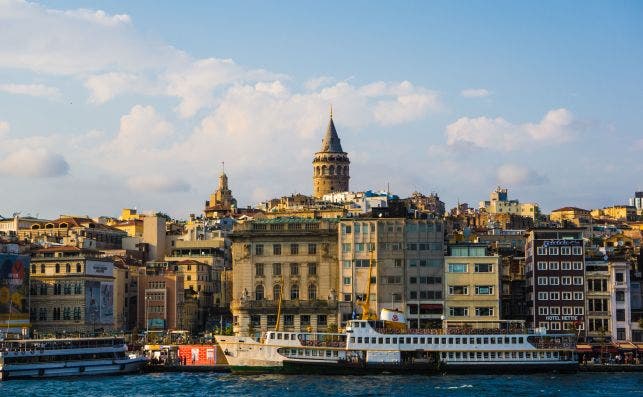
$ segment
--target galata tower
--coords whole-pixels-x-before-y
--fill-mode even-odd
[[[323,195],[330,193],[349,191],[349,166],[350,162],[347,153],[343,151],[333,120],[332,108],[330,114],[330,119],[326,133],[322,141],[321,150],[315,154],[313,161],[313,197],[317,199],[321,199]]]

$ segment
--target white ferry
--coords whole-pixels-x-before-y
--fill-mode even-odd
[[[292,373],[312,372],[333,374],[338,373],[357,374],[379,372],[401,373],[472,372],[507,373],[542,372],[575,372],[579,366],[576,351],[576,336],[572,334],[548,334],[544,328],[530,331],[518,326],[516,322],[498,322],[499,328],[452,327],[447,324],[444,329],[406,330],[403,313],[393,313],[384,309],[382,318],[397,318],[399,321],[377,320],[349,320],[344,333],[311,333],[267,331],[259,342],[251,337],[231,336],[215,336],[226,357],[231,370],[237,373],[277,372]]]
[[[95,338],[36,339],[18,340],[7,340],[0,342],[0,380],[34,378],[60,377],[66,376],[109,375],[139,372],[142,364],[146,362],[146,358],[128,354],[126,345],[123,338],[113,337],[99,337]]]

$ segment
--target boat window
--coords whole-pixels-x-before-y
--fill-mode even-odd
[[[455,355],[456,359],[460,359],[461,357],[461,352],[456,352]]]
[[[476,357],[477,359],[481,359],[482,357],[482,352],[477,352]]]
[[[496,353],[494,352],[490,352],[490,357],[491,359],[495,359],[496,357]]]
[[[427,344],[431,344],[432,342],[432,338],[427,338]]]
[[[490,344],[494,344],[496,343],[496,339],[493,337],[491,337],[490,340]]]
[[[426,338],[422,337],[419,339],[419,343],[421,344],[425,344],[425,339]]]
[[[417,344],[418,342],[418,338],[417,337],[413,337],[413,344]]]
[[[351,337],[350,339],[350,343],[355,343],[355,337]]]
[[[406,338],[406,343],[409,344],[411,344],[411,338],[409,337]]]
[[[484,352],[483,356],[485,360],[486,359],[489,359],[489,354],[488,352]]]
[[[316,356],[318,355],[318,351],[316,350],[312,350],[312,356]]]
[[[559,353],[557,352],[553,352],[553,355],[556,359],[558,357]]]
[[[504,339],[504,343],[507,344],[511,343],[508,341],[510,340],[509,337],[505,337]]]
[[[309,356],[311,355],[311,351],[308,349],[306,349],[305,352],[305,356]]]
[[[334,357],[338,357],[338,351],[333,351],[333,355]]]
[[[460,344],[460,338],[455,338],[455,344]]]
[[[332,351],[328,350],[326,352],[326,357],[331,357],[331,352]]]
[[[357,339],[357,343],[361,344],[362,342],[362,337],[358,337]]]
[[[475,353],[473,352],[469,352],[469,358],[471,359],[475,358]]]
[[[290,334],[284,334],[284,340],[290,340]]]
[[[441,338],[441,344],[446,344],[446,338]]]
[[[514,344],[516,344],[516,337],[512,337],[511,339],[511,343]]]
[[[371,343],[374,344],[378,343],[376,342],[376,338],[374,337],[371,338]]]
[[[392,337],[392,342],[393,344],[397,344],[397,339],[395,336],[393,339]]]
[[[482,345],[482,338],[476,338],[476,343],[480,345],[481,343]]]
[[[518,358],[519,357],[520,358],[524,358],[524,353],[523,352],[519,352]]]
[[[443,352],[442,354],[442,358],[445,359],[446,359],[447,355],[448,354]]]
[[[438,344],[440,343],[440,342],[439,338],[435,338],[435,342],[433,343]]]
[[[274,339],[274,334],[273,333],[269,333],[268,339]]]
[[[475,339],[473,338],[469,338],[469,344],[475,344]]]
[[[383,339],[381,336],[379,339],[378,337],[378,342],[379,344],[383,344]]]
[[[516,358],[517,354],[515,351],[513,352],[511,352],[511,358],[514,359]]]
[[[277,334],[277,339],[280,340],[282,339],[282,334],[280,333]]]
[[[404,342],[405,342],[403,337],[400,337],[399,340],[399,344],[404,344]]]
[[[489,338],[483,338],[483,343],[485,344],[489,344]]]
[[[449,359],[454,359],[454,354],[453,352],[449,352]]]
[[[547,352],[546,355],[547,358],[551,358],[551,352]]]
[[[449,344],[453,344],[453,338],[449,338],[448,341]]]
[[[390,344],[390,338],[386,337],[388,338],[385,338],[385,342],[386,344]]]
[[[524,339],[523,337],[519,337],[518,339],[518,343],[522,344],[524,343]]]

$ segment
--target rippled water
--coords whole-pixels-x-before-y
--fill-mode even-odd
[[[614,373],[554,375],[495,376],[489,375],[456,376],[452,375],[440,376],[297,376],[274,375],[244,376],[215,373],[166,373],[87,379],[81,378],[61,380],[11,381],[0,383],[0,396],[32,396],[49,397],[72,396],[192,396],[214,395],[221,396],[270,396],[289,395],[311,397],[340,395],[357,396],[412,396],[421,395],[470,396],[639,396],[643,396],[643,373]]]

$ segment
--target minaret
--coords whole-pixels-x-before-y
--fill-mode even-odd
[[[349,166],[350,162],[347,153],[343,151],[333,120],[332,107],[331,107],[329,124],[322,142],[321,150],[315,154],[313,161],[313,197],[319,199],[324,195],[329,193],[349,191]]]

